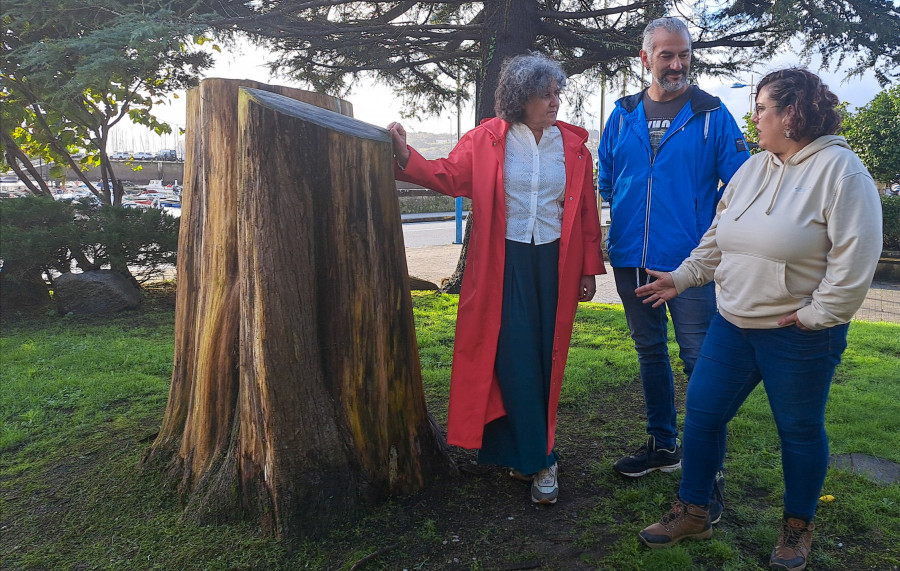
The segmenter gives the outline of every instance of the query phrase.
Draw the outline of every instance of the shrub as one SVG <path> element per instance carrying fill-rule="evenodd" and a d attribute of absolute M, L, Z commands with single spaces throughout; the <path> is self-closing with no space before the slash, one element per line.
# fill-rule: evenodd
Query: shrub
<path fill-rule="evenodd" d="M 7 199 L 0 201 L 0 257 L 5 265 L 10 262 L 14 264 L 20 262 L 49 269 L 51 267 L 63 271 L 62 266 L 66 266 L 68 245 L 74 239 L 74 228 L 72 222 L 75 214 L 72 204 L 65 202 L 59 202 L 48 197 L 29 196 L 17 199 Z"/>
<path fill-rule="evenodd" d="M 47 291 L 54 272 L 62 273 L 71 271 L 73 259 L 79 268 L 87 270 L 109 267 L 121 271 L 138 283 L 142 283 L 162 273 L 167 266 L 176 264 L 179 220 L 157 209 L 144 210 L 105 205 L 85 199 L 74 203 L 31 196 L 0 201 L 0 258 L 3 262 L 4 280 L 29 283 L 31 288 L 42 286 Z"/>
<path fill-rule="evenodd" d="M 82 201 L 76 205 L 76 224 L 79 228 L 80 244 L 99 266 L 110 266 L 115 269 L 128 267 L 131 276 L 140 284 L 162 274 L 166 266 L 174 266 L 176 262 L 179 228 L 179 220 L 159 209 L 144 209 L 105 205 Z"/>
<path fill-rule="evenodd" d="M 0 278 L 2 285 L 2 301 L 5 308 L 42 305 L 49 301 L 49 292 L 43 276 L 49 275 L 51 268 L 61 271 L 68 271 L 70 257 L 68 245 L 72 242 L 74 234 L 74 210 L 71 204 L 56 201 L 48 197 L 29 196 L 17 199 L 7 199 L 0 201 L 0 259 L 2 263 Z"/>

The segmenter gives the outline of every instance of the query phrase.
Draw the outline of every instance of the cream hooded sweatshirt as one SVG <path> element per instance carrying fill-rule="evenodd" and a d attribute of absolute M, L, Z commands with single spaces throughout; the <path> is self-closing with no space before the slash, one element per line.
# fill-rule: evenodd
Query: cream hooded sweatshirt
<path fill-rule="evenodd" d="M 871 282 L 882 248 L 882 221 L 880 200 L 874 180 L 841 136 L 820 136 L 783 163 L 771 152 L 758 153 L 745 162 L 730 181 L 718 206 L 715 220 L 691 255 L 672 274 L 678 292 L 715 280 L 719 286 L 717 301 L 720 314 L 735 326 L 751 329 L 778 328 L 777 321 L 797 311 L 800 322 L 809 329 L 821 329 L 848 322 L 861 305 Z"/>

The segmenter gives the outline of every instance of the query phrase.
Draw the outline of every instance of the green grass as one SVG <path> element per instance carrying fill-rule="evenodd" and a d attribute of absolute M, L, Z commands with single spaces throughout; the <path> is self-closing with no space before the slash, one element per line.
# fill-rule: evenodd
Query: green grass
<path fill-rule="evenodd" d="M 165 403 L 171 371 L 173 347 L 172 318 L 170 314 L 149 326 L 136 327 L 121 323 L 100 325 L 68 319 L 48 319 L 37 328 L 18 327 L 0 336 L 0 354 L 2 361 L 0 372 L 0 451 L 18 446 L 47 448 L 94 431 L 107 422 L 126 422 L 129 417 L 157 410 Z"/>
<path fill-rule="evenodd" d="M 726 514 L 711 541 L 689 542 L 667 550 L 645 550 L 635 534 L 665 512 L 677 488 L 677 473 L 624 481 L 609 468 L 616 458 L 642 440 L 643 414 L 636 360 L 620 306 L 583 304 L 578 311 L 561 402 L 558 440 L 565 464 L 563 500 L 551 509 L 535 511 L 522 491 L 500 473 L 465 478 L 414 498 L 399 498 L 372 508 L 362 519 L 336 528 L 324 542 L 306 542 L 290 553 L 252 523 L 197 526 L 182 520 L 178 496 L 158 474 L 140 471 L 138 464 L 160 424 L 168 393 L 173 347 L 173 314 L 168 307 L 153 308 L 103 322 L 49 316 L 3 325 L 0 346 L 0 567 L 15 569 L 345 569 L 378 549 L 384 554 L 366 563 L 365 569 L 488 569 L 540 560 L 543 569 L 762 569 L 776 536 L 783 489 L 778 439 L 763 391 L 755 390 L 730 426 L 727 468 Z M 853 322 L 847 351 L 835 377 L 826 420 L 833 454 L 860 452 L 899 462 L 900 325 Z M 900 562 L 900 484 L 881 486 L 846 471 L 830 470 L 823 491 L 836 499 L 819 506 L 811 569 L 896 569 Z M 439 423 L 446 420 L 457 296 L 413 293 L 418 342 L 428 407 Z M 537 541 L 535 533 L 553 536 L 554 541 Z M 679 395 L 683 396 L 684 378 L 678 373 Z"/>

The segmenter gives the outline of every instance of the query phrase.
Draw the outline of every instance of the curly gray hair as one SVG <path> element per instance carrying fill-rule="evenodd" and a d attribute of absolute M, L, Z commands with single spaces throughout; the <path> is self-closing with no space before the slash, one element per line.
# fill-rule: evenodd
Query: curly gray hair
<path fill-rule="evenodd" d="M 661 28 L 672 34 L 677 33 L 682 33 L 687 39 L 689 48 L 692 42 L 689 30 L 683 21 L 674 17 L 661 17 L 650 22 L 646 27 L 643 33 L 643 37 L 642 48 L 647 54 L 652 56 L 654 48 L 653 35 L 656 30 Z"/>
<path fill-rule="evenodd" d="M 528 54 L 521 54 L 508 59 L 502 65 L 497 88 L 495 92 L 495 112 L 496 116 L 511 123 L 521 122 L 524 117 L 524 104 L 533 97 L 543 95 L 554 79 L 561 90 L 564 86 L 567 78 L 560 64 L 553 60 L 539 53 L 533 52 Z"/>

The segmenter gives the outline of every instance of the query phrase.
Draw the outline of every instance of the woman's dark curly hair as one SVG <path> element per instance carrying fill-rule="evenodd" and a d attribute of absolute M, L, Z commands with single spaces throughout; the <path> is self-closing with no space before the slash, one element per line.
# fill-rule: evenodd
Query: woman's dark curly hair
<path fill-rule="evenodd" d="M 533 53 L 518 55 L 506 60 L 502 65 L 495 95 L 495 112 L 496 116 L 511 123 L 521 122 L 524 117 L 524 104 L 534 96 L 543 95 L 555 79 L 560 90 L 565 86 L 566 76 L 560 64 L 553 60 L 537 52 Z"/>
<path fill-rule="evenodd" d="M 837 107 L 840 102 L 837 96 L 824 84 L 818 76 L 804 69 L 798 68 L 788 68 L 768 73 L 757 85 L 757 94 L 767 87 L 769 98 L 782 108 L 793 106 L 796 112 L 792 122 L 789 126 L 794 133 L 793 139 L 814 139 L 823 135 L 837 134 L 843 118 Z"/>

